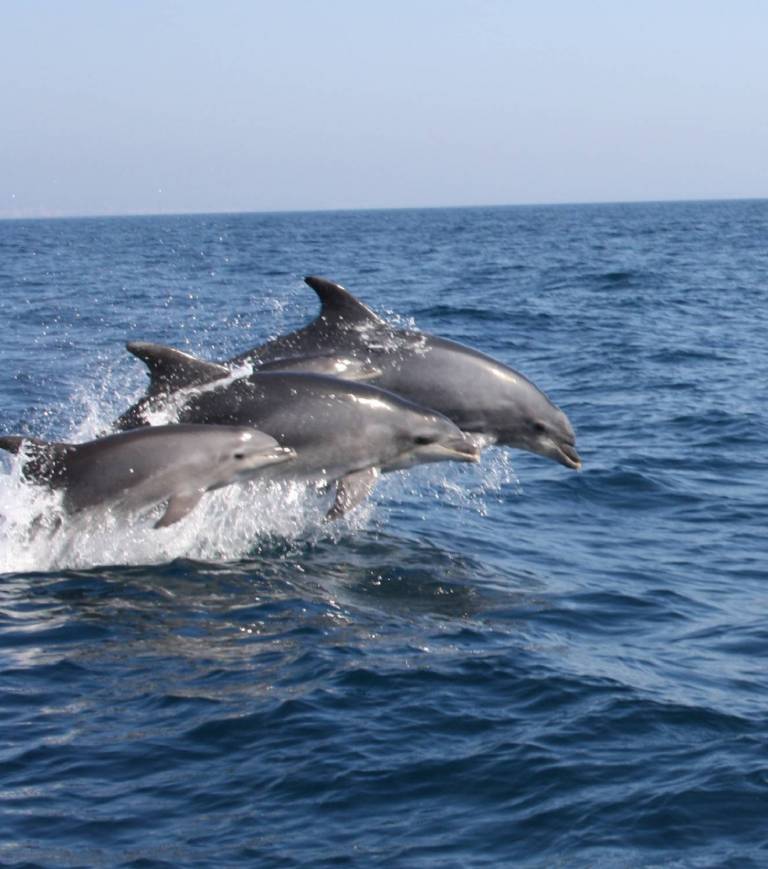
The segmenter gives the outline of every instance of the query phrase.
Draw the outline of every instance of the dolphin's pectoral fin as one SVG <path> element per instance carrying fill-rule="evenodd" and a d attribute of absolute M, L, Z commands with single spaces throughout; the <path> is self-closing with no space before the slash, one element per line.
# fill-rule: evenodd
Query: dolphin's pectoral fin
<path fill-rule="evenodd" d="M 347 475 L 338 482 L 334 503 L 325 516 L 327 521 L 336 520 L 364 501 L 373 489 L 380 474 L 380 470 L 376 466 L 361 471 L 357 471 Z"/>
<path fill-rule="evenodd" d="M 345 380 L 358 381 L 365 381 L 374 379 L 382 374 L 381 370 L 365 360 L 332 354 L 320 354 L 318 355 L 302 355 L 285 357 L 266 362 L 257 368 L 257 372 L 276 371 L 311 373 L 335 376 Z"/>
<path fill-rule="evenodd" d="M 230 376 L 232 372 L 225 366 L 199 359 L 177 349 L 153 343 L 132 341 L 126 344 L 126 349 L 146 364 L 149 370 L 150 384 L 148 390 L 150 396 L 178 389 L 207 383 Z"/>
<path fill-rule="evenodd" d="M 183 518 L 191 512 L 199 502 L 204 492 L 201 490 L 191 492 L 172 496 L 169 500 L 165 511 L 162 517 L 155 523 L 154 528 L 159 528 L 166 527 L 178 521 Z"/>
<path fill-rule="evenodd" d="M 314 276 L 306 276 L 305 281 L 317 294 L 321 302 L 321 317 L 328 321 L 342 320 L 347 325 L 383 325 L 384 321 L 380 317 L 341 286 L 326 279 Z"/>

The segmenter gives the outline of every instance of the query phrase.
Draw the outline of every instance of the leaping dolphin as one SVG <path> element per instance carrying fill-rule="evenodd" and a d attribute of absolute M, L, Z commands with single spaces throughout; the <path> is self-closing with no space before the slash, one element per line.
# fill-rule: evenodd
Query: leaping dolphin
<path fill-rule="evenodd" d="M 320 374 L 277 371 L 258 372 L 241 378 L 225 380 L 230 371 L 220 365 L 219 376 L 204 388 L 174 389 L 158 376 L 162 363 L 149 366 L 154 379 L 149 394 L 120 417 L 114 426 L 124 429 L 148 424 L 160 414 L 187 423 L 252 425 L 296 452 L 291 462 L 264 474 L 275 479 L 293 479 L 324 484 L 337 483 L 336 497 L 327 517 L 336 518 L 361 502 L 371 490 L 380 472 L 394 471 L 422 463 L 448 460 L 477 462 L 480 454 L 476 441 L 443 415 L 375 386 Z M 186 355 L 160 346 L 157 351 L 163 359 L 176 363 Z M 142 343 L 137 354 L 145 360 L 153 358 L 152 345 Z"/>
<path fill-rule="evenodd" d="M 332 353 L 364 361 L 382 372 L 372 382 L 418 403 L 435 409 L 452 419 L 462 430 L 479 434 L 498 444 L 526 450 L 549 458 L 575 470 L 582 465 L 575 447 L 575 435 L 567 416 L 548 397 L 523 375 L 489 356 L 453 341 L 425 333 L 393 328 L 343 287 L 324 278 L 309 275 L 304 280 L 317 294 L 321 302 L 320 316 L 306 326 L 233 357 L 224 364 L 231 367 L 247 362 L 256 367 L 284 358 Z"/>
<path fill-rule="evenodd" d="M 18 436 L 0 436 L 0 448 L 25 456 L 21 472 L 29 479 L 63 492 L 63 509 L 71 514 L 103 506 L 127 512 L 141 511 L 166 501 L 165 511 L 154 527 L 166 527 L 186 516 L 197 504 L 205 493 L 255 476 L 268 466 L 290 461 L 296 454 L 290 449 L 279 445 L 275 439 L 251 427 L 188 425 L 170 425 L 124 432 L 81 444 L 54 443 Z"/>

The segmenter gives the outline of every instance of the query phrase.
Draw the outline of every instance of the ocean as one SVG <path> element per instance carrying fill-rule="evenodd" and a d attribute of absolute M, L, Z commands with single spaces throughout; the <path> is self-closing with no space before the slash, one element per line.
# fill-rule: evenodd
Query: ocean
<path fill-rule="evenodd" d="M 328 499 L 302 488 L 221 490 L 179 525 L 160 531 L 107 516 L 48 537 L 28 533 L 40 500 L 5 457 L 0 467 L 0 862 L 16 867 L 293 867 L 755 867 L 768 865 L 768 458 L 768 201 L 715 202 L 0 221 L 0 430 L 76 442 L 96 437 L 145 390 L 145 370 L 123 347 L 130 338 L 165 343 L 221 360 L 313 319 L 319 304 L 301 277 L 318 273 L 341 283 L 384 317 L 471 345 L 525 373 L 570 415 L 584 467 L 579 473 L 522 451 L 489 449 L 478 466 L 439 464 L 387 476 L 367 504 L 333 526 L 321 521 Z"/>

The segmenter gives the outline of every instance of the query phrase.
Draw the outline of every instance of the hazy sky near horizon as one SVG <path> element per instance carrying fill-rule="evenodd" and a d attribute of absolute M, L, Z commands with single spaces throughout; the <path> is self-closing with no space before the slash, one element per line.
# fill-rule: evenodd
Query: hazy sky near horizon
<path fill-rule="evenodd" d="M 18 0 L 5 0 L 0 38 L 0 217 L 575 202 L 768 196 L 768 4 L 759 0 L 678 0 L 631 2 L 544 0 L 391 0 L 381 3 L 341 0 L 267 2 L 179 0 Z"/>

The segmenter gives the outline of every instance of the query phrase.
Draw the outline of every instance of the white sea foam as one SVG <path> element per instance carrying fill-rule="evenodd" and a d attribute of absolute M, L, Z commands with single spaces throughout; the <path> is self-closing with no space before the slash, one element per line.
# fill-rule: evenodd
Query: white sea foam
<path fill-rule="evenodd" d="M 319 497 L 312 487 L 297 483 L 233 485 L 205 495 L 199 505 L 184 519 L 167 528 L 156 529 L 152 526 L 163 510 L 158 508 L 143 514 L 119 514 L 107 509 L 93 510 L 74 516 L 62 514 L 59 496 L 42 487 L 29 484 L 21 478 L 20 460 L 14 458 L 8 473 L 0 475 L 0 573 L 91 567 L 95 565 L 159 563 L 182 557 L 210 560 L 233 560 L 247 556 L 262 541 L 277 537 L 288 539 L 337 532 L 323 520 L 329 497 Z"/>

